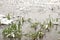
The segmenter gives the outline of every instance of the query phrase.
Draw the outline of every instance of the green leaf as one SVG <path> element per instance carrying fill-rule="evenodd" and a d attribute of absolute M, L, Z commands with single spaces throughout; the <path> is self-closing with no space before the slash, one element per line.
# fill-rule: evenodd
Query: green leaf
<path fill-rule="evenodd" d="M 8 15 L 6 17 L 9 21 L 10 19 L 11 18 L 9 12 Z"/>

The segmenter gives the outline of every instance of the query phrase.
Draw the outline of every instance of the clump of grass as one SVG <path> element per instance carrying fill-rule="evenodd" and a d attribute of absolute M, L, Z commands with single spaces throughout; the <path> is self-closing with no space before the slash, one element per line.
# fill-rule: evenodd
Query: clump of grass
<path fill-rule="evenodd" d="M 0 26 L 1 24 L 1 19 L 0 21 Z"/>
<path fill-rule="evenodd" d="M 31 18 L 29 18 L 26 20 L 30 23 L 32 23 L 31 20 Z"/>
<path fill-rule="evenodd" d="M 58 20 L 60 19 L 56 18 L 56 22 L 58 22 Z"/>
<path fill-rule="evenodd" d="M 37 38 L 37 33 L 31 33 L 30 36 L 32 39 L 32 40 L 36 40 Z"/>
<path fill-rule="evenodd" d="M 48 27 L 50 27 L 50 29 L 53 25 L 52 21 L 50 20 L 48 24 Z"/>
<path fill-rule="evenodd" d="M 7 37 L 11 38 L 12 37 L 13 38 L 18 37 L 16 38 L 21 38 L 22 34 L 21 25 L 19 20 L 18 24 L 14 23 L 12 23 L 9 27 L 4 29 L 2 33 L 5 37 Z"/>
<path fill-rule="evenodd" d="M 57 33 L 60 34 L 60 31 Z"/>
<path fill-rule="evenodd" d="M 16 24 L 13 24 L 7 28 L 4 29 L 3 32 L 2 32 L 5 37 L 15 37 L 14 32 L 16 29 Z M 13 36 L 12 34 L 13 32 Z"/>
<path fill-rule="evenodd" d="M 11 18 L 10 14 L 8 13 L 6 16 L 6 17 L 9 21 Z"/>
<path fill-rule="evenodd" d="M 45 33 L 40 30 L 36 33 L 38 33 L 38 37 L 41 39 L 44 37 Z"/>
<path fill-rule="evenodd" d="M 33 23 L 32 22 L 31 28 L 34 28 L 35 32 L 39 23 L 37 22 Z"/>

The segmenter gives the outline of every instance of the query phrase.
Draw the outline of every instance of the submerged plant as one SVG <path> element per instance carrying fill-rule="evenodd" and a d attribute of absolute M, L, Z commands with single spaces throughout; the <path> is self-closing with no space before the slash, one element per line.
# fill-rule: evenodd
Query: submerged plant
<path fill-rule="evenodd" d="M 37 38 L 37 33 L 31 33 L 30 36 L 32 39 L 32 40 L 36 40 Z"/>
<path fill-rule="evenodd" d="M 0 26 L 1 24 L 1 19 L 0 21 Z"/>
<path fill-rule="evenodd" d="M 37 31 L 39 32 L 37 33 L 39 38 L 41 38 L 39 39 L 43 38 L 45 33 L 40 30 L 41 31 Z"/>
<path fill-rule="evenodd" d="M 9 37 L 13 37 L 15 36 L 11 35 L 12 32 L 13 34 L 16 29 L 16 25 L 14 24 L 13 24 L 7 28 L 4 29 L 2 33 L 3 33 L 4 36 Z"/>
<path fill-rule="evenodd" d="M 42 25 L 40 22 L 40 26 L 41 28 L 39 29 L 45 29 L 45 21 Z"/>
<path fill-rule="evenodd" d="M 50 20 L 48 24 L 48 27 L 50 27 L 50 29 L 53 25 L 52 21 Z"/>
<path fill-rule="evenodd" d="M 49 32 L 50 30 L 53 26 L 53 24 L 51 20 L 49 20 L 49 21 L 46 25 L 45 23 L 45 27 L 44 25 L 45 29 Z"/>
<path fill-rule="evenodd" d="M 33 23 L 32 23 L 31 27 L 35 29 L 35 32 L 39 23 L 37 22 Z"/>
<path fill-rule="evenodd" d="M 25 21 L 24 17 L 21 17 L 20 19 L 19 17 L 17 21 L 21 23 L 19 24 L 22 25 Z"/>
<path fill-rule="evenodd" d="M 44 22 L 42 25 L 40 22 L 40 29 L 42 29 L 44 31 L 48 30 L 49 32 L 49 28 L 48 25 Z"/>
<path fill-rule="evenodd" d="M 48 28 L 54 27 L 53 26 L 53 24 L 54 20 L 49 14 L 49 17 L 47 21 Z"/>
<path fill-rule="evenodd" d="M 25 20 L 22 16 L 22 20 L 21 18 L 22 22 L 22 23 L 26 21 Z"/>
<path fill-rule="evenodd" d="M 6 14 L 6 17 L 9 21 L 11 18 L 11 17 L 9 13 L 8 14 L 7 16 Z"/>
<path fill-rule="evenodd" d="M 60 19 L 56 18 L 56 22 L 58 22 L 58 20 Z"/>
<path fill-rule="evenodd" d="M 12 38 L 20 38 L 21 40 L 22 34 L 22 33 L 20 21 L 19 20 L 18 24 L 14 23 L 12 23 L 9 27 L 4 29 L 2 33 L 5 37 Z"/>
<path fill-rule="evenodd" d="M 60 31 L 57 33 L 60 34 Z"/>
<path fill-rule="evenodd" d="M 31 20 L 31 18 L 29 18 L 26 20 L 30 23 L 32 23 Z"/>

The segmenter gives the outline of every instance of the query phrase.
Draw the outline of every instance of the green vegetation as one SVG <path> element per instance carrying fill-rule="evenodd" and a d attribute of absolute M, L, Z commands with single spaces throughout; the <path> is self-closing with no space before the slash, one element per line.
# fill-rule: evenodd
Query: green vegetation
<path fill-rule="evenodd" d="M 43 38 L 45 33 L 43 31 L 39 30 L 38 32 L 38 36 L 40 39 Z"/>
<path fill-rule="evenodd" d="M 33 23 L 32 22 L 31 28 L 34 28 L 35 32 L 39 23 L 37 22 Z"/>
<path fill-rule="evenodd" d="M 53 18 L 50 17 L 50 20 L 48 17 L 49 20 L 44 21 L 43 23 L 39 22 L 31 22 L 31 19 L 30 18 L 26 20 L 22 17 L 17 20 L 19 21 L 15 21 L 17 22 L 11 24 L 10 26 L 9 24 L 9 27 L 4 29 L 2 33 L 5 37 L 12 38 L 10 37 L 15 38 L 20 38 L 20 40 L 22 36 L 27 36 L 31 38 L 33 40 L 37 40 L 37 38 L 42 39 L 45 35 L 47 29 L 49 31 L 53 26 Z M 24 22 L 32 23 L 30 24 L 31 28 L 33 28 L 35 31 L 35 32 L 28 34 L 27 33 L 25 34 L 22 33 L 22 26 Z M 9 13 L 7 17 L 10 21 L 10 18 Z M 57 20 L 58 22 L 58 19 Z M 47 21 L 47 22 L 46 23 L 46 21 Z M 39 29 L 38 30 L 38 28 L 39 28 Z M 37 30 L 38 31 L 36 31 L 36 30 Z"/>
<path fill-rule="evenodd" d="M 37 33 L 31 33 L 30 36 L 32 39 L 32 40 L 36 40 L 37 38 Z"/>
<path fill-rule="evenodd" d="M 0 26 L 1 24 L 1 19 L 0 21 Z"/>
<path fill-rule="evenodd" d="M 22 30 L 21 25 L 19 20 L 18 24 L 14 23 L 12 23 L 9 27 L 4 29 L 2 33 L 5 37 L 7 37 L 12 38 L 10 37 L 15 38 L 16 37 L 21 38 L 22 34 L 22 32 L 21 28 Z"/>
<path fill-rule="evenodd" d="M 7 16 L 6 14 L 6 17 L 9 21 L 11 18 L 11 17 L 9 13 L 8 14 Z"/>

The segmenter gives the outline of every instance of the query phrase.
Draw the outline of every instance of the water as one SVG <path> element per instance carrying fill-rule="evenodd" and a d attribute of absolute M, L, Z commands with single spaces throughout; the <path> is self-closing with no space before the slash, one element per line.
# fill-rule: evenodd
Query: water
<path fill-rule="evenodd" d="M 50 31 L 51 32 L 46 32 L 46 35 L 44 36 L 42 40 L 60 40 L 60 34 L 57 33 L 60 31 L 60 25 L 56 25 L 58 26 L 55 25 L 54 26 Z M 4 40 L 2 34 L 3 29 L 7 27 L 7 25 L 0 25 L 0 40 Z M 30 40 L 30 38 L 28 37 L 23 36 L 21 40 Z M 57 30 L 56 28 L 57 26 Z M 10 40 L 9 38 L 8 40 Z M 27 29 L 28 29 L 28 28 L 27 27 Z"/>

